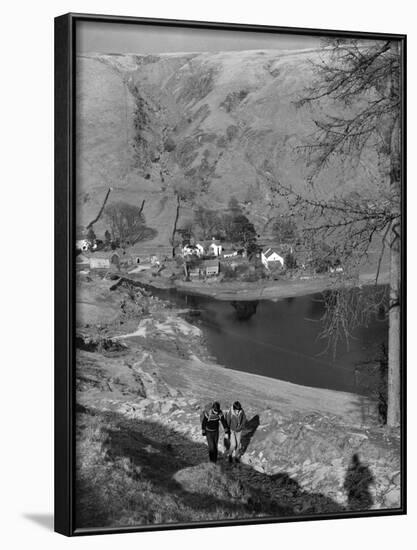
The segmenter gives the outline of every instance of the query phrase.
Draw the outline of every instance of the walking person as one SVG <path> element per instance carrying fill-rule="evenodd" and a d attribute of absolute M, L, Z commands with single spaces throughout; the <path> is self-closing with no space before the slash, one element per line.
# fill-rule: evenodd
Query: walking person
<path fill-rule="evenodd" d="M 219 402 L 216 401 L 211 405 L 206 406 L 202 418 L 202 435 L 207 437 L 209 457 L 210 462 L 216 463 L 218 455 L 219 425 L 220 421 L 227 436 L 230 433 L 222 411 L 221 410 Z"/>
<path fill-rule="evenodd" d="M 230 432 L 230 444 L 228 452 L 228 459 L 230 463 L 240 461 L 241 453 L 241 442 L 242 430 L 244 429 L 246 422 L 246 418 L 245 413 L 239 401 L 235 401 L 230 409 L 226 412 L 225 417 L 227 426 Z"/>

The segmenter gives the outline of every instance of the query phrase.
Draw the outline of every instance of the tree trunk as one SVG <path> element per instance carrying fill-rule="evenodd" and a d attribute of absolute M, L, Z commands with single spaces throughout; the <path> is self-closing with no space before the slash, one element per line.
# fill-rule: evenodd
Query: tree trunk
<path fill-rule="evenodd" d="M 401 421 L 401 323 L 401 222 L 393 220 L 391 225 L 390 236 L 390 278 L 388 356 L 387 415 L 387 424 L 390 428 L 399 426 Z M 400 194 L 402 181 L 401 166 L 402 153 L 401 148 L 401 116 L 396 123 L 394 120 L 387 142 L 390 155 L 390 184 L 395 196 L 396 193 Z M 393 102 L 401 100 L 400 78 L 390 78 L 390 92 Z M 397 56 L 398 54 L 396 42 L 391 42 L 390 47 Z"/>
<path fill-rule="evenodd" d="M 172 248 L 172 257 L 175 258 L 176 254 L 175 237 L 177 230 L 177 225 L 179 217 L 180 209 L 180 198 L 178 194 L 176 195 L 177 201 L 176 212 L 173 229 L 171 240 Z"/>
<path fill-rule="evenodd" d="M 388 381 L 387 394 L 388 400 L 387 421 L 387 425 L 391 427 L 400 426 L 401 416 L 401 328 L 400 295 L 401 297 L 401 256 L 399 231 L 399 225 L 392 227 L 392 240 L 390 253 L 391 257 L 390 264 L 390 285 L 389 308 L 389 325 L 388 348 Z"/>

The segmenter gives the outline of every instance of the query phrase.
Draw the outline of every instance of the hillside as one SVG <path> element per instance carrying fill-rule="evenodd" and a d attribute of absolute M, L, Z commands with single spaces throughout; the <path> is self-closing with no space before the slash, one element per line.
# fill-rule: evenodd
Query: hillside
<path fill-rule="evenodd" d="M 256 517 L 305 515 L 336 512 L 394 508 L 400 506 L 400 452 L 398 432 L 377 425 L 375 401 L 352 394 L 303 386 L 224 368 L 209 356 L 200 329 L 185 320 L 186 312 L 129 285 L 115 286 L 113 281 L 95 279 L 77 283 L 77 370 L 76 374 L 77 404 L 77 523 L 79 527 L 149 524 Z M 222 456 L 217 466 L 208 464 L 207 445 L 201 434 L 199 414 L 204 405 L 216 397 L 226 409 L 238 394 L 248 418 L 243 437 L 244 452 L 240 464 L 229 465 Z"/>
<path fill-rule="evenodd" d="M 298 188 L 305 187 L 307 168 L 297 149 L 315 129 L 308 109 L 297 109 L 294 104 L 314 76 L 310 60 L 319 60 L 317 51 L 259 51 L 146 55 L 82 55 L 77 58 L 77 201 L 78 225 L 84 225 L 94 218 L 109 187 L 113 188 L 110 201 L 122 200 L 139 205 L 145 198 L 146 204 L 144 211 L 148 225 L 159 231 L 151 245 L 167 245 L 175 214 L 175 204 L 172 188 L 173 182 L 186 178 L 197 196 L 181 210 L 179 228 L 191 215 L 193 205 L 202 204 L 218 210 L 225 208 L 231 196 L 236 196 L 259 233 L 268 232 L 268 222 L 275 211 L 271 206 L 273 198 L 267 179 L 271 170 L 280 181 Z M 323 193 L 335 193 L 341 184 L 338 178 L 340 167 L 334 165 L 322 174 L 317 188 Z M 364 178 L 352 169 L 350 176 L 344 175 L 343 192 L 352 191 Z M 105 227 L 102 220 L 94 227 L 97 234 L 103 233 Z"/>

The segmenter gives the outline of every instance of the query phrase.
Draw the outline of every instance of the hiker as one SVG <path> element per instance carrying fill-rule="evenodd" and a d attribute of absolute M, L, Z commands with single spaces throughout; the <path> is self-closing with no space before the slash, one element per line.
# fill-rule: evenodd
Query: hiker
<path fill-rule="evenodd" d="M 230 432 L 230 445 L 228 451 L 228 459 L 231 464 L 234 460 L 239 463 L 241 454 L 241 441 L 242 431 L 246 423 L 246 417 L 243 409 L 239 401 L 235 401 L 230 409 L 226 413 L 225 417 L 228 428 Z"/>
<path fill-rule="evenodd" d="M 221 410 L 219 402 L 216 401 L 211 404 L 207 405 L 202 415 L 202 435 L 206 436 L 208 445 L 209 457 L 210 462 L 216 463 L 218 454 L 219 424 L 221 421 L 225 432 L 228 436 L 229 432 L 222 410 Z"/>

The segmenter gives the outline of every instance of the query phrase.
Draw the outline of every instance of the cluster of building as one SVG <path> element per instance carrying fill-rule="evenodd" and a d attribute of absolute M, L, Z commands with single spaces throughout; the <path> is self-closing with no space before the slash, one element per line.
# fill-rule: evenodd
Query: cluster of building
<path fill-rule="evenodd" d="M 266 271 L 272 273 L 288 267 L 292 268 L 296 264 L 286 266 L 287 254 L 293 254 L 293 246 L 286 245 L 258 247 L 257 251 L 249 256 L 246 249 L 234 244 L 214 239 L 198 242 L 194 241 L 183 244 L 180 250 L 185 277 L 189 279 L 212 277 L 218 276 L 224 267 L 235 270 L 240 266 L 246 265 L 255 272 L 258 266 L 262 265 Z M 106 250 L 85 239 L 76 242 L 76 264 L 79 269 L 125 271 L 133 272 L 152 270 L 158 274 L 168 267 L 166 254 L 159 255 L 152 253 L 139 257 L 122 248 L 114 248 L 110 250 Z M 311 263 L 308 253 L 297 251 L 297 267 L 305 271 Z M 338 273 L 343 272 L 343 267 L 339 263 L 331 265 L 328 269 L 328 273 Z"/>
<path fill-rule="evenodd" d="M 187 243 L 182 246 L 181 253 L 184 260 L 184 268 L 186 276 L 193 278 L 204 276 L 215 276 L 219 274 L 221 262 L 229 263 L 232 267 L 238 263 L 246 263 L 250 261 L 244 248 L 240 248 L 233 245 L 213 239 L 210 241 Z M 285 268 L 284 252 L 268 246 L 265 250 L 259 250 L 256 255 L 268 271 L 278 267 Z M 200 258 L 200 262 L 194 261 Z"/>
<path fill-rule="evenodd" d="M 106 246 L 102 240 L 98 239 L 91 240 L 87 238 L 76 239 L 75 246 L 76 257 L 75 258 L 76 264 L 79 269 L 102 270 L 114 270 L 119 271 L 122 269 L 140 271 L 161 266 L 160 255 L 152 254 L 147 254 L 139 256 L 133 252 L 117 245 L 116 242 L 112 242 Z"/>
<path fill-rule="evenodd" d="M 107 251 L 102 250 L 95 252 L 90 248 L 77 254 L 76 259 L 76 263 L 79 268 L 99 269 L 108 270 L 112 269 L 119 270 L 122 268 L 128 268 L 134 265 L 134 258 L 123 249 L 119 249 Z"/>

